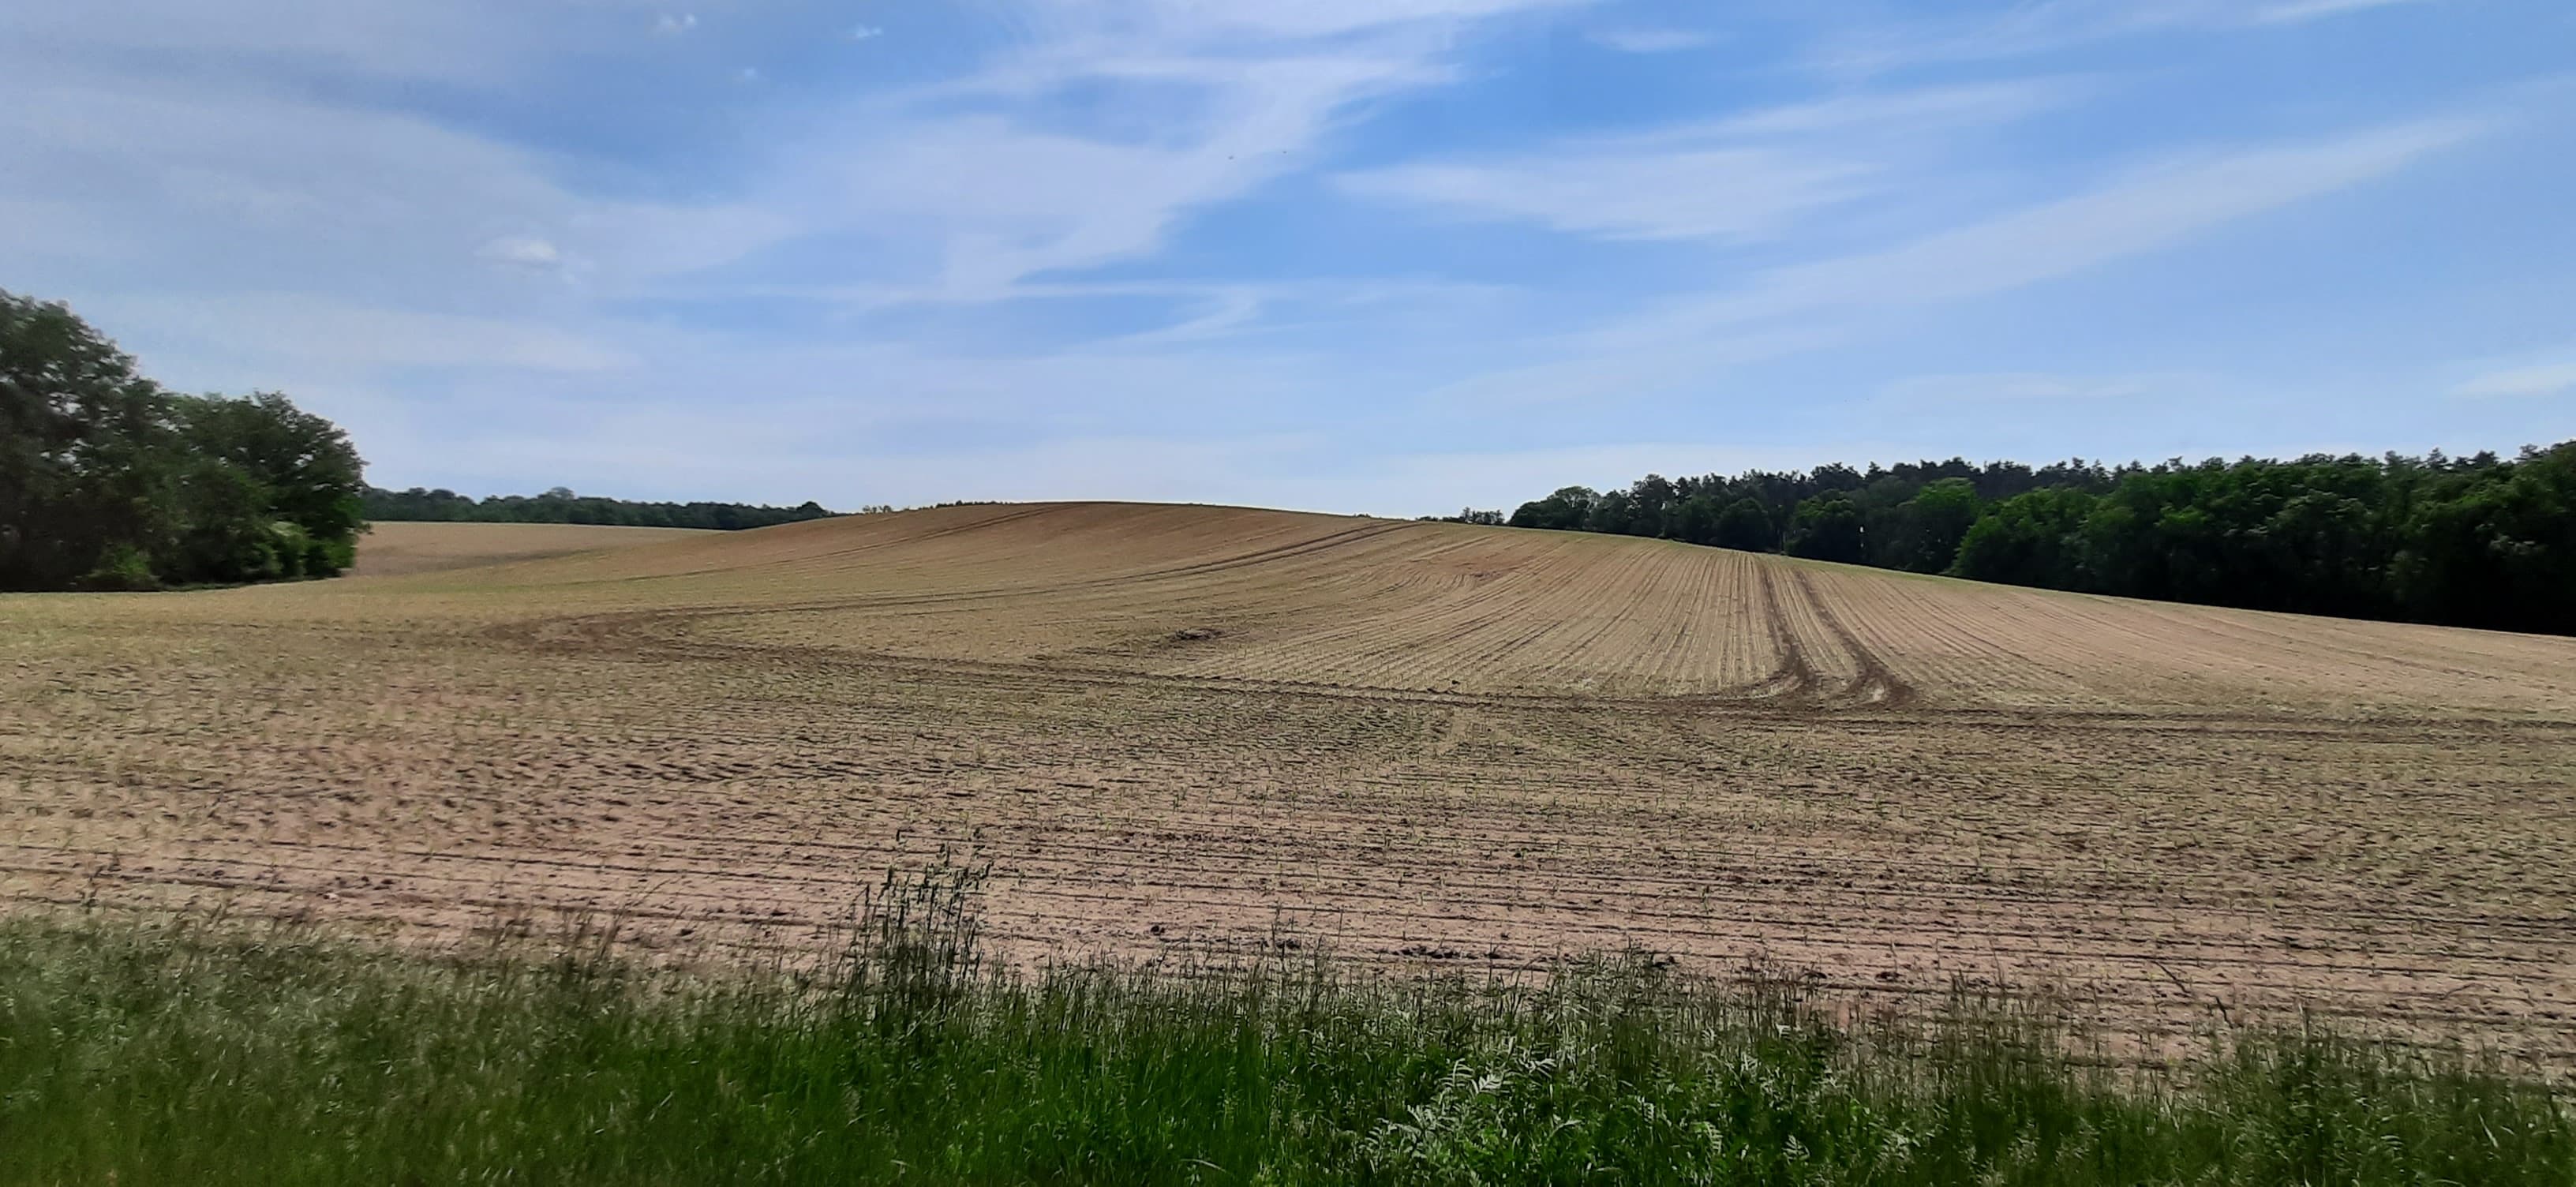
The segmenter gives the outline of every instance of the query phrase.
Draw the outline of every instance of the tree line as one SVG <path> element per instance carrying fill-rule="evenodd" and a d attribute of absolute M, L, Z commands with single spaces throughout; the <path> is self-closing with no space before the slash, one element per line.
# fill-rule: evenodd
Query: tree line
<path fill-rule="evenodd" d="M 444 489 L 411 488 L 400 492 L 371 487 L 364 491 L 363 510 L 370 521 L 561 523 L 738 530 L 831 517 L 839 514 L 811 501 L 792 507 L 713 502 L 652 502 L 579 495 L 561 486 L 533 496 L 495 495 L 479 499 Z"/>
<path fill-rule="evenodd" d="M 249 582 L 334 575 L 350 565 L 361 524 L 362 461 L 342 429 L 271 391 L 240 398 L 172 393 L 140 373 L 134 360 L 62 305 L 0 291 L 0 589 L 146 589 L 169 585 Z"/>
<path fill-rule="evenodd" d="M 1567 487 L 1503 514 L 1470 509 L 1448 520 L 1633 535 L 2030 586 L 2259 609 L 2576 635 L 2576 441 L 2500 457 L 2311 455 L 2288 461 L 2248 458 L 2108 467 L 2079 458 L 2034 469 L 2021 463 L 1924 462 L 1673 479 L 1651 474 L 1622 491 Z"/>

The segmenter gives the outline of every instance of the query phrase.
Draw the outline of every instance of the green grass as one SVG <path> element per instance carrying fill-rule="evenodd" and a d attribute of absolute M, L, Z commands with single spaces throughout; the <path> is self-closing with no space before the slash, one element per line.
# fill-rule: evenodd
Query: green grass
<path fill-rule="evenodd" d="M 868 909 L 848 951 L 820 974 L 651 972 L 584 941 L 544 959 L 505 951 L 433 958 L 327 941 L 303 932 L 69 921 L 0 923 L 0 1181 L 15 1183 L 902 1182 L 1291 1183 L 2099 1183 L 2568 1184 L 2576 1181 L 2576 1119 L 2545 1089 L 2460 1060 L 2304 1032 L 2239 1037 L 2178 1077 L 2120 1077 L 2063 1059 L 2066 1037 L 2025 1013 L 1965 1009 L 1932 1024 L 1835 1029 L 1802 1004 L 1795 983 L 1704 982 L 1632 957 L 1573 962 L 1539 985 L 1385 979 L 1320 961 L 1175 975 L 1096 965 L 1015 977 L 979 960 L 968 878 L 948 872 L 897 885 Z"/>

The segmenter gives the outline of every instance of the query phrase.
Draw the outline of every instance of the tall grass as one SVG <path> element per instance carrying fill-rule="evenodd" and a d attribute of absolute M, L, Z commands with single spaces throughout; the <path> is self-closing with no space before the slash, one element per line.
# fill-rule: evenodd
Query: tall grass
<path fill-rule="evenodd" d="M 1625 957 L 1578 962 L 1531 986 L 1381 978 L 1320 961 L 1171 975 L 1101 964 L 1017 976 L 980 960 L 968 876 L 950 872 L 887 885 L 845 952 L 819 972 L 693 975 L 647 970 L 587 941 L 542 958 L 504 951 L 438 959 L 326 941 L 304 933 L 24 920 L 0 925 L 0 1181 L 13 1183 L 894 1182 L 1298 1183 L 2149 1183 L 2568 1184 L 2576 1181 L 2576 1119 L 2547 1090 L 2467 1063 L 2301 1031 L 2238 1038 L 2179 1078 L 2140 1080 L 2070 1063 L 2062 1035 L 2030 1016 L 1974 1010 L 1918 1026 L 1834 1027 L 1806 1005 L 1794 983 L 1719 984 Z"/>

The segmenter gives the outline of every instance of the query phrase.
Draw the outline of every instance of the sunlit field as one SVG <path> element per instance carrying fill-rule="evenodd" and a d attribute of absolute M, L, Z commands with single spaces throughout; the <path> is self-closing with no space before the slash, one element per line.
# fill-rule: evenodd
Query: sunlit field
<path fill-rule="evenodd" d="M 663 538 L 595 534 L 531 547 L 514 525 L 383 525 L 366 546 L 413 559 L 337 581 L 187 593 L 0 597 L 0 753 L 9 771 L 7 1005 L 18 1094 L 1 1124 L 49 1153 L 19 1179 L 333 1180 L 352 1149 L 440 1180 L 516 1164 L 572 1176 L 695 1182 L 728 1167 L 959 1179 L 1564 1181 L 1582 1167 L 1798 1181 L 1792 1149 L 1825 1181 L 2133 1181 L 2149 1179 L 2566 1181 L 2566 1120 L 2545 1094 L 2575 1056 L 2576 641 L 2012 590 L 1634 539 L 1214 508 L 1065 504 L 965 507 Z M 884 997 L 884 950 L 851 946 L 851 904 L 882 895 L 885 872 L 976 867 L 971 954 L 941 957 L 930 998 Z"/>

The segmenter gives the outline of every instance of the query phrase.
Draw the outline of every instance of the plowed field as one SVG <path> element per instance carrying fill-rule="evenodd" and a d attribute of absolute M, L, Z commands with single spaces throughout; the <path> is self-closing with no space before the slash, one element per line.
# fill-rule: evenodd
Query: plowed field
<path fill-rule="evenodd" d="M 692 529 L 534 523 L 513 524 L 399 522 L 375 524 L 363 542 L 354 576 L 389 576 L 478 566 L 508 561 L 547 558 L 704 534 Z"/>
<path fill-rule="evenodd" d="M 1405 965 L 1525 966 L 1562 951 L 1635 943 L 1711 966 L 1761 958 L 1870 994 L 1939 993 L 1957 978 L 2068 986 L 2149 1027 L 2298 1007 L 2426 1034 L 2475 1035 L 2564 1059 L 2576 1041 L 2576 641 L 2131 602 L 1889 574 L 1640 540 L 1202 507 L 1058 504 L 967 507 L 806 523 L 473 568 L 181 595 L 0 597 L 0 770 L 7 792 L 4 894 L 17 901 L 304 915 L 426 939 L 542 928 L 569 912 L 620 911 L 639 945 L 807 943 L 888 866 L 940 855 L 995 863 L 990 923 L 1014 953 L 1235 954 L 1287 941 Z"/>

